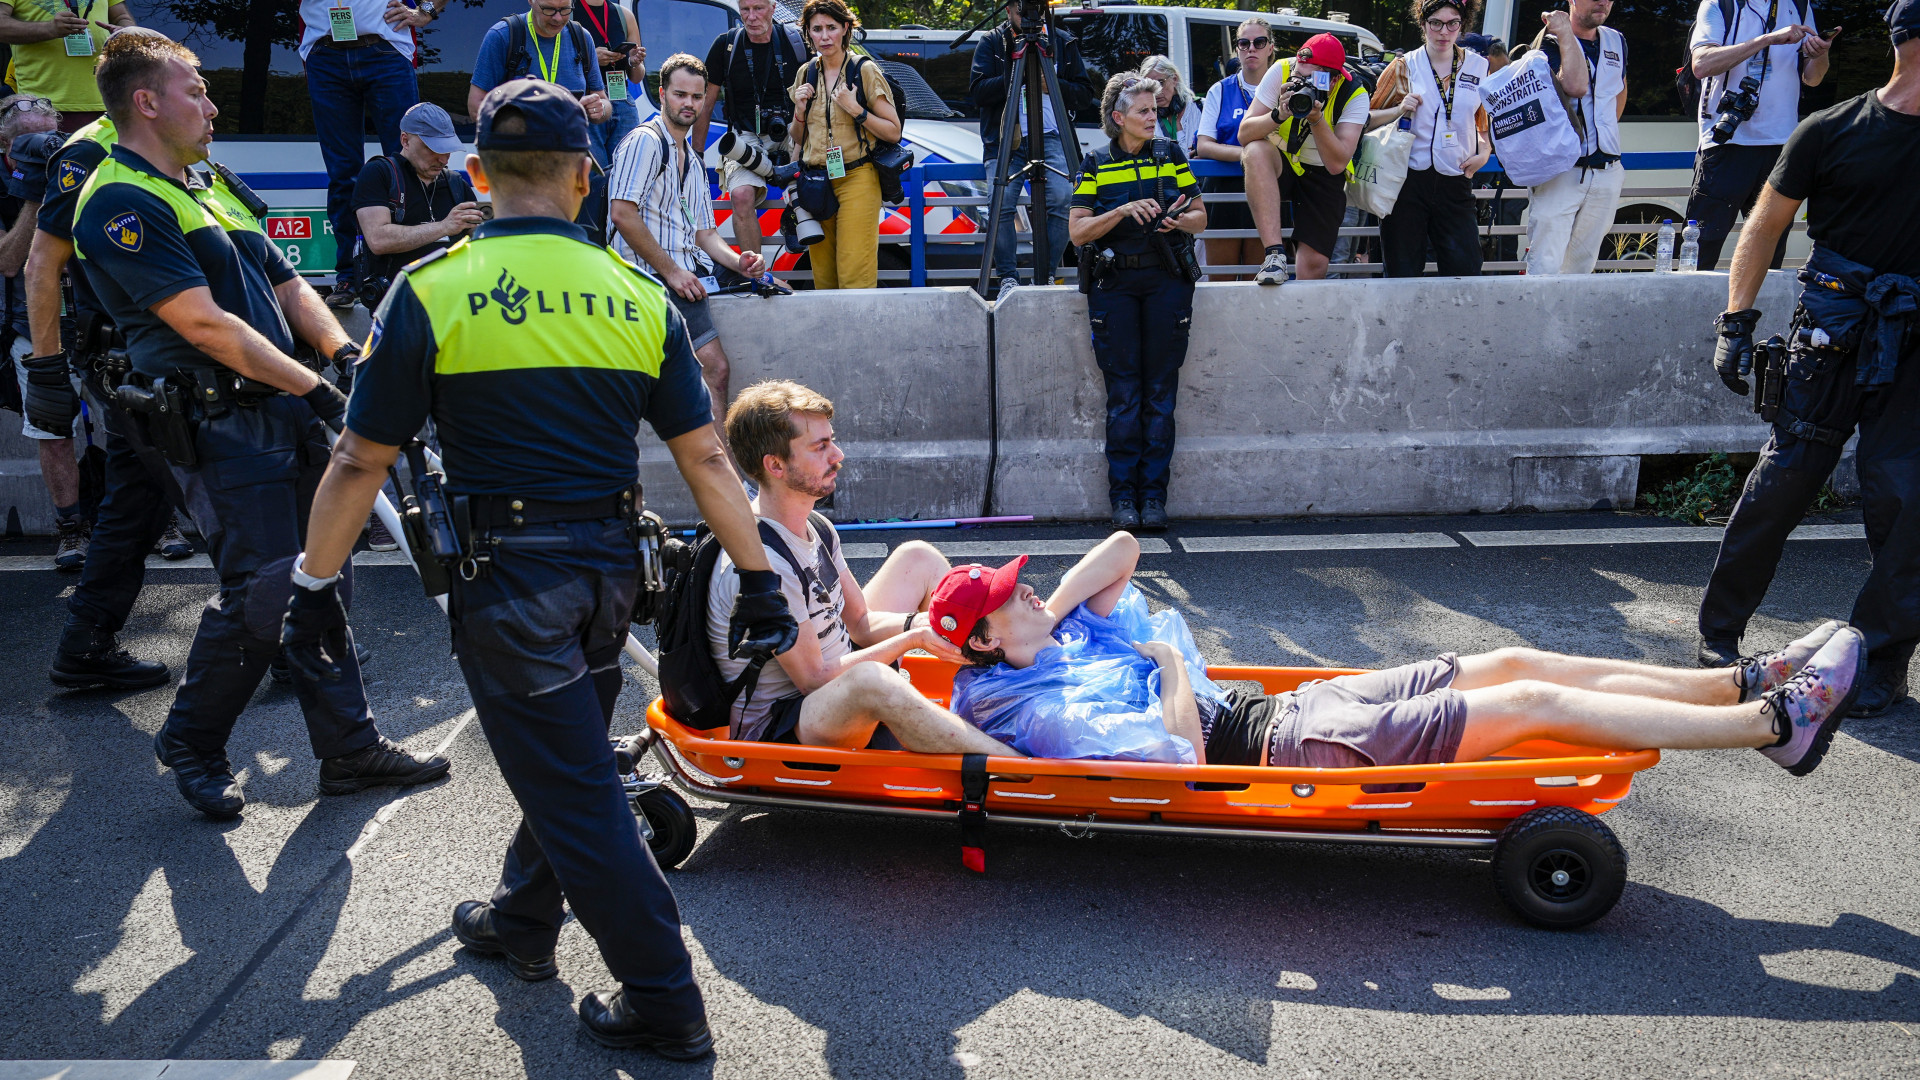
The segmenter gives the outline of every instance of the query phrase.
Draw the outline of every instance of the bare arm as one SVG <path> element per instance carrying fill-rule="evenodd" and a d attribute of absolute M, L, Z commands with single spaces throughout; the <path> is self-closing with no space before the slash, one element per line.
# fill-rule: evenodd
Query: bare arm
<path fill-rule="evenodd" d="M 1549 35 L 1554 36 L 1561 61 L 1556 81 L 1562 92 L 1572 99 L 1585 97 L 1590 88 L 1590 74 L 1580 40 L 1574 31 L 1567 10 L 1556 10 L 1542 13 L 1541 17 Z"/>
<path fill-rule="evenodd" d="M 25 44 L 59 39 L 69 34 L 81 32 L 88 28 L 87 21 L 64 10 L 60 11 L 52 20 L 32 22 L 22 20 L 15 16 L 13 5 L 0 3 L 0 43 L 13 44 Z"/>
<path fill-rule="evenodd" d="M 1206 764 L 1205 741 L 1194 693 L 1186 671 L 1184 660 L 1176 650 L 1162 641 L 1136 642 L 1135 649 L 1154 661 L 1161 677 L 1160 694 L 1163 712 L 1163 723 L 1168 733 L 1187 740 L 1193 746 L 1197 764 Z"/>
<path fill-rule="evenodd" d="M 1323 110 L 1315 110 L 1310 116 L 1310 125 L 1325 168 L 1330 173 L 1336 175 L 1343 173 L 1352 158 L 1365 125 L 1358 123 L 1341 123 L 1328 128 Z"/>
<path fill-rule="evenodd" d="M 398 447 L 368 441 L 348 428 L 336 443 L 310 510 L 302 570 L 313 577 L 326 578 L 338 573 L 351 553 L 390 469 L 398 457 Z"/>
<path fill-rule="evenodd" d="M 657 241 L 642 221 L 637 204 L 623 199 L 613 199 L 610 204 L 610 221 L 640 259 L 654 270 L 665 284 L 690 303 L 696 303 L 706 298 L 705 286 L 693 274 L 678 265 Z"/>
<path fill-rule="evenodd" d="M 476 85 L 470 84 L 467 100 L 467 117 L 477 119 L 480 106 L 487 93 Z"/>
<path fill-rule="evenodd" d="M 854 650 L 832 661 L 825 661 L 820 650 L 818 633 L 812 626 L 811 619 L 802 622 L 795 647 L 775 657 L 794 684 L 804 693 L 814 692 L 856 665 L 869 660 L 890 664 L 913 649 L 921 649 L 958 662 L 960 656 L 957 649 L 934 633 L 930 626 L 920 626 L 912 631 L 890 635 L 867 647 Z"/>
<path fill-rule="evenodd" d="M 682 477 L 686 480 L 701 515 L 737 568 L 747 570 L 770 570 L 770 564 L 759 536 L 757 523 L 740 480 L 733 468 L 712 424 L 704 424 L 666 442 Z"/>
<path fill-rule="evenodd" d="M 26 263 L 36 230 L 33 226 L 40 208 L 39 201 L 24 202 L 19 212 L 14 227 L 0 235 L 0 274 L 9 277 L 19 276 Z"/>
<path fill-rule="evenodd" d="M 393 222 L 391 213 L 383 206 L 362 207 L 355 212 L 357 222 L 370 250 L 379 255 L 389 255 L 416 249 L 440 239 L 456 235 L 469 227 L 461 213 L 462 209 L 471 209 L 478 216 L 477 203 L 462 203 L 445 219 L 413 225 L 403 225 Z"/>
<path fill-rule="evenodd" d="M 1261 109 L 1256 107 L 1264 103 L 1256 101 L 1243 116 L 1238 133 L 1242 149 L 1262 140 L 1279 128 L 1279 123 L 1273 117 L 1273 109 Z"/>
<path fill-rule="evenodd" d="M 211 358 L 240 375 L 302 396 L 317 385 L 320 377 L 284 353 L 247 322 L 217 306 L 208 286 L 195 286 L 153 304 L 151 310 L 186 341 Z"/>
<path fill-rule="evenodd" d="M 1808 32 L 1801 42 L 1801 50 L 1804 60 L 1801 70 L 1801 80 L 1804 85 L 1817 86 L 1822 82 L 1829 69 L 1831 57 L 1829 52 L 1832 42 L 1813 32 L 1811 27 L 1802 27 Z M 1836 30 L 1835 41 L 1839 34 Z"/>
<path fill-rule="evenodd" d="M 138 25 L 127 3 L 117 3 L 110 6 L 109 11 L 109 23 L 116 27 L 126 27 Z"/>
<path fill-rule="evenodd" d="M 1702 80 L 1728 72 L 1764 50 L 1776 44 L 1798 44 L 1806 35 L 1806 28 L 1794 25 L 1788 25 L 1744 42 L 1725 45 L 1701 44 L 1692 50 L 1692 69 L 1695 76 Z"/>
<path fill-rule="evenodd" d="M 1060 584 L 1044 605 L 1057 622 L 1084 602 L 1096 614 L 1104 617 L 1110 614 L 1129 583 L 1140 554 L 1139 542 L 1130 532 L 1115 532 L 1072 567 L 1063 577 Z"/>
<path fill-rule="evenodd" d="M 1069 222 L 1069 240 L 1076 246 L 1092 242 L 1107 234 L 1125 218 L 1129 216 L 1144 226 L 1161 210 L 1157 200 L 1145 199 L 1127 203 L 1103 214 L 1096 214 L 1090 209 L 1082 207 L 1071 207 Z"/>
<path fill-rule="evenodd" d="M 1241 159 L 1241 146 L 1221 143 L 1211 135 L 1202 134 L 1197 137 L 1194 156 L 1211 160 L 1216 160 L 1238 164 Z"/>
<path fill-rule="evenodd" d="M 1740 311 L 1753 306 L 1772 259 L 1772 254 L 1780 237 L 1791 225 L 1801 203 L 1782 195 L 1768 183 L 1763 188 L 1755 210 L 1748 215 L 1735 250 L 1729 275 L 1728 311 Z"/>
<path fill-rule="evenodd" d="M 318 350 L 323 357 L 330 358 L 352 340 L 318 294 L 303 278 L 297 276 L 275 287 L 275 294 L 295 336 Z"/>
<path fill-rule="evenodd" d="M 36 230 L 25 270 L 29 321 L 35 356 L 46 356 L 61 351 L 60 318 L 62 309 L 61 276 L 73 253 L 73 242 Z M 84 272 L 75 266 L 74 273 Z"/>
<path fill-rule="evenodd" d="M 747 276 L 751 276 L 765 268 L 763 257 L 756 252 L 737 252 L 720 237 L 717 228 L 708 228 L 695 231 L 695 244 L 718 265 L 726 267 Z"/>

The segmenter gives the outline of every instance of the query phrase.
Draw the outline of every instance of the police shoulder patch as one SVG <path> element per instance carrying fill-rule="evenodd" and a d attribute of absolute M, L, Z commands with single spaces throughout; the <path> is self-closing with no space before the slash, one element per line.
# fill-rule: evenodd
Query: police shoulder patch
<path fill-rule="evenodd" d="M 138 252 L 141 248 L 144 236 L 143 225 L 138 213 L 134 211 L 127 211 L 116 215 L 107 222 L 105 229 L 108 239 L 117 246 L 129 252 Z"/>
<path fill-rule="evenodd" d="M 69 161 L 64 161 L 60 163 L 56 178 L 57 189 L 63 193 L 74 191 L 83 184 L 88 174 L 87 170 L 77 162 Z"/>

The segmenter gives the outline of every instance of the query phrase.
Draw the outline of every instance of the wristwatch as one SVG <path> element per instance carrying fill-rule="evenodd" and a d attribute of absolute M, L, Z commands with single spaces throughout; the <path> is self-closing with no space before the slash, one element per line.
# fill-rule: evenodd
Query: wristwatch
<path fill-rule="evenodd" d="M 439 5 L 432 0 L 419 0 L 418 9 L 428 14 L 431 20 L 437 20 L 440 10 Z"/>

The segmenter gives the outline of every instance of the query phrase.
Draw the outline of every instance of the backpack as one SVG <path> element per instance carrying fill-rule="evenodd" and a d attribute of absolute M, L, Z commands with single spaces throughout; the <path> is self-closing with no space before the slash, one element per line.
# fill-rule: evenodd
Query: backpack
<path fill-rule="evenodd" d="M 665 589 L 656 607 L 654 623 L 658 648 L 659 684 L 669 713 L 680 723 L 699 731 L 728 725 L 730 737 L 738 737 L 731 729 L 732 708 L 737 698 L 745 709 L 766 659 L 752 660 L 733 682 L 724 681 L 711 649 L 707 621 L 709 590 L 722 548 L 703 521 L 697 528 L 693 544 L 671 540 L 662 555 L 666 576 Z M 810 594 L 819 583 L 812 566 L 803 565 L 773 526 L 758 521 L 760 538 L 769 554 L 788 563 Z M 827 519 L 816 511 L 808 518 L 833 557 L 838 555 L 839 541 Z"/>
<path fill-rule="evenodd" d="M 1693 47 L 1689 44 L 1684 47 L 1682 62 L 1675 72 L 1675 89 L 1683 106 L 1697 114 L 1701 102 L 1702 82 L 1693 72 L 1692 63 Z M 1718 0 L 1718 5 L 1723 21 L 1723 34 L 1721 45 L 1726 45 L 1733 31 L 1738 11 L 1744 4 L 1744 0 Z M 1804 25 L 1808 12 L 1808 0 L 1794 0 L 1798 22 Z"/>
<path fill-rule="evenodd" d="M 863 68 L 868 62 L 879 63 L 861 54 L 849 52 L 846 78 L 851 85 L 858 104 L 863 110 L 868 107 L 864 94 L 864 81 Z M 906 94 L 899 80 L 890 72 L 885 64 L 879 64 L 879 68 L 889 88 L 889 94 L 902 121 L 906 118 Z M 815 89 L 817 98 L 820 78 L 820 66 L 816 59 L 807 61 L 807 85 Z M 863 128 L 859 133 L 864 145 L 869 140 Z"/>
<path fill-rule="evenodd" d="M 778 32 L 773 40 L 779 47 L 782 61 L 789 65 L 791 70 L 803 62 L 806 52 L 799 29 L 791 23 L 775 20 L 775 28 Z M 729 96 L 726 115 L 730 124 L 737 127 L 744 127 L 742 120 L 734 116 L 731 110 L 735 58 L 738 48 L 746 39 L 746 30 L 744 25 L 736 28 L 730 37 L 726 57 L 725 81 L 721 85 L 725 87 Z M 756 96 L 755 107 L 766 104 L 757 100 L 758 78 L 756 73 L 755 78 Z"/>
<path fill-rule="evenodd" d="M 502 20 L 509 28 L 509 49 L 503 72 L 504 79 L 519 78 L 533 73 L 530 69 L 532 61 L 528 28 L 525 16 L 513 16 Z M 591 73 L 597 57 L 590 33 L 578 23 L 570 22 L 566 26 L 566 31 L 570 36 L 581 71 L 583 86 L 590 86 L 592 82 Z"/>

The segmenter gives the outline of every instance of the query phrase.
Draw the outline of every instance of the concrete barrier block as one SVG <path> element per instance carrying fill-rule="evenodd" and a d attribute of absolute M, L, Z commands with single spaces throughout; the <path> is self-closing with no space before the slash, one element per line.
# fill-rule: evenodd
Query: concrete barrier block
<path fill-rule="evenodd" d="M 1650 454 L 1756 449 L 1767 433 L 1743 399 L 1725 390 L 1711 371 L 1712 316 L 1725 308 L 1726 276 L 1704 273 L 1293 282 L 1281 288 L 1203 283 L 1196 293 L 1192 340 L 1182 375 L 1169 509 L 1177 518 L 1496 511 L 1523 505 L 1565 510 L 1632 500 L 1627 459 Z M 993 513 L 1087 519 L 1105 516 L 1104 389 L 1092 352 L 1084 298 L 1069 288 L 1021 289 L 995 310 L 1000 448 Z M 1784 329 L 1793 304 L 1791 274 L 1773 273 L 1762 289 L 1763 334 Z"/>
<path fill-rule="evenodd" d="M 710 304 L 731 368 L 730 388 L 733 394 L 762 379 L 789 379 L 811 387 L 836 402 L 836 437 L 847 455 L 828 516 L 844 521 L 865 518 L 933 518 L 982 514 L 985 505 L 991 428 L 989 315 L 985 302 L 968 288 L 804 292 L 781 298 L 721 297 Z M 691 522 L 699 514 L 665 447 L 647 431 L 640 438 L 641 473 L 648 505 L 670 521 Z"/>

